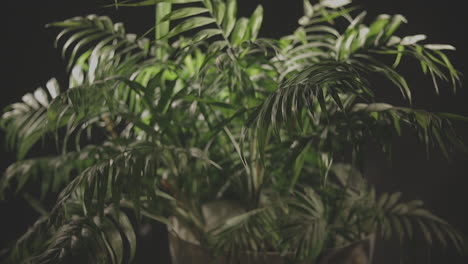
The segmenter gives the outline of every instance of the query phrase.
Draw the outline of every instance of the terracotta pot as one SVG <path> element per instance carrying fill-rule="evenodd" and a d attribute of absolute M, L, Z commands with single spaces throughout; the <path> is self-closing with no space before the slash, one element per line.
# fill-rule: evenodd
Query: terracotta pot
<path fill-rule="evenodd" d="M 170 232 L 169 233 L 169 239 L 172 264 L 228 264 L 226 258 L 222 256 L 215 259 L 211 258 L 209 253 L 199 245 L 185 241 Z M 360 241 L 346 247 L 328 250 L 325 255 L 321 258 L 317 264 L 369 264 L 372 262 L 372 258 L 374 243 L 374 236 L 370 236 L 367 240 Z M 238 257 L 238 263 L 247 264 L 287 264 L 286 259 L 275 252 L 253 253 L 249 253 L 241 253 Z M 309 262 L 305 262 L 301 264 L 314 264 Z"/>

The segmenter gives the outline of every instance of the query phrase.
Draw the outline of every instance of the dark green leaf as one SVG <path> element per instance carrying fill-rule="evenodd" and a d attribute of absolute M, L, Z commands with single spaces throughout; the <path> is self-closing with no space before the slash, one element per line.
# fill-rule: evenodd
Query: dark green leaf
<path fill-rule="evenodd" d="M 178 9 L 170 13 L 163 18 L 160 22 L 168 21 L 173 20 L 179 19 L 196 15 L 208 12 L 209 10 L 205 8 L 193 7 L 187 7 L 189 8 L 184 8 Z"/>
<path fill-rule="evenodd" d="M 200 27 L 209 24 L 216 22 L 215 19 L 209 17 L 205 17 L 197 16 L 198 17 L 193 17 L 186 20 L 185 20 L 172 29 L 167 35 L 163 36 L 163 38 L 170 38 L 174 36 L 178 35 L 186 31 Z"/>

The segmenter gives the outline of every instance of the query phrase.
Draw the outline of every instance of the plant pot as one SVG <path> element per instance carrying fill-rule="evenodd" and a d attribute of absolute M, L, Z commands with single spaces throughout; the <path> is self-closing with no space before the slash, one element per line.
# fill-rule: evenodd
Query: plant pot
<path fill-rule="evenodd" d="M 171 254 L 172 264 L 227 264 L 228 262 L 226 257 L 222 256 L 213 259 L 207 251 L 199 245 L 184 240 L 171 232 L 169 232 L 169 245 Z M 372 263 L 372 257 L 374 245 L 374 236 L 370 236 L 369 238 L 355 243 L 346 247 L 329 250 L 326 253 L 318 262 L 318 264 L 368 264 Z M 287 264 L 286 258 L 275 252 L 267 252 L 253 253 L 245 252 L 238 255 L 238 263 L 247 264 Z M 303 264 L 314 264 L 309 262 L 303 262 Z"/>
<path fill-rule="evenodd" d="M 200 246 L 200 243 L 192 231 L 175 217 L 170 217 L 169 244 L 173 264 L 228 264 L 227 257 L 221 256 L 213 259 L 207 250 Z M 326 250 L 324 255 L 316 264 L 371 264 L 375 240 L 375 235 L 372 235 L 361 241 L 358 241 L 345 247 Z M 202 213 L 205 223 L 205 232 L 209 232 L 230 218 L 246 212 L 240 205 L 232 201 L 219 200 L 204 204 L 202 207 Z M 248 264 L 287 264 L 286 257 L 282 256 L 277 252 L 245 252 L 238 255 L 237 263 Z M 316 263 L 304 262 L 300 264 L 314 264 Z"/>
<path fill-rule="evenodd" d="M 169 242 L 172 264 L 189 264 L 187 263 L 196 264 L 228 264 L 227 257 L 221 256 L 213 259 L 208 252 L 199 245 L 185 241 L 170 232 L 169 237 Z M 275 252 L 251 253 L 247 252 L 239 254 L 237 261 L 238 263 L 247 264 L 284 264 L 284 258 Z"/>
<path fill-rule="evenodd" d="M 350 245 L 344 247 L 327 250 L 321 259 L 320 258 L 319 264 L 371 264 L 373 257 L 375 242 L 375 234 L 372 234 L 365 239 L 356 242 Z"/>

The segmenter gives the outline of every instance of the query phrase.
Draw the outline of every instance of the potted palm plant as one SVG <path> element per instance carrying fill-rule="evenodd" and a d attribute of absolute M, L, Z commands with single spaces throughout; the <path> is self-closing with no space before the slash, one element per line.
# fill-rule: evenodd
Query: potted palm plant
<path fill-rule="evenodd" d="M 101 16 L 77 17 L 49 25 L 61 29 L 56 41 L 68 58 L 69 84 L 64 88 L 54 79 L 7 108 L 0 120 L 9 146 L 16 151 L 18 161 L 7 169 L 0 181 L 0 195 L 13 188 L 24 193 L 28 184 L 39 184 L 39 195 L 57 194 L 56 203 L 10 248 L 6 262 L 14 263 L 132 263 L 136 250 L 135 227 L 142 218 L 167 224 L 174 263 L 226 263 L 230 261 L 284 263 L 367 263 L 371 262 L 375 235 L 412 239 L 415 232 L 429 242 L 435 241 L 464 250 L 463 236 L 445 221 L 426 210 L 421 201 L 402 201 L 400 193 L 378 195 L 362 174 L 363 147 L 370 142 L 389 152 L 391 139 L 412 128 L 427 146 L 437 146 L 447 155 L 452 148 L 465 148 L 452 127 L 453 120 L 466 120 L 460 116 L 411 108 L 411 89 L 397 68 L 403 58 L 420 62 L 422 73 L 430 76 L 438 93 L 438 81 L 450 81 L 455 89 L 459 86 L 459 74 L 445 54 L 454 47 L 447 45 L 422 44 L 425 35 L 398 37 L 396 31 L 407 20 L 401 15 L 380 15 L 369 24 L 364 23 L 365 12 L 358 13 L 348 0 L 304 1 L 304 14 L 295 33 L 278 39 L 258 38 L 264 11 L 260 5 L 250 17 L 237 17 L 237 0 L 142 0 L 136 1 L 115 1 L 114 6 L 144 6 L 155 9 L 154 39 L 126 33 L 123 25 Z M 370 77 L 380 75 L 399 90 L 410 106 L 396 106 L 376 101 Z M 42 140 L 56 140 L 58 156 L 29 157 L 28 151 Z"/>

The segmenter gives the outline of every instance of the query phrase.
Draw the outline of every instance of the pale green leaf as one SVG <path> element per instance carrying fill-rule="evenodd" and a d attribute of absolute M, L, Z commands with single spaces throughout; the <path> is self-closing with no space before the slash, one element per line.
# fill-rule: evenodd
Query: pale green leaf
<path fill-rule="evenodd" d="M 426 39 L 427 37 L 426 35 L 420 34 L 419 35 L 409 36 L 405 37 L 402 39 L 400 44 L 403 45 L 413 45 L 421 41 Z"/>
<path fill-rule="evenodd" d="M 349 0 L 321 0 L 320 3 L 323 6 L 335 9 L 338 8 L 342 7 L 351 3 L 353 1 Z"/>
<path fill-rule="evenodd" d="M 456 50 L 456 48 L 455 47 L 451 45 L 439 44 L 425 44 L 424 47 L 431 50 Z"/>
<path fill-rule="evenodd" d="M 312 4 L 311 5 L 310 0 L 303 0 L 303 4 L 304 14 L 306 17 L 312 17 L 314 13 L 314 10 Z"/>

